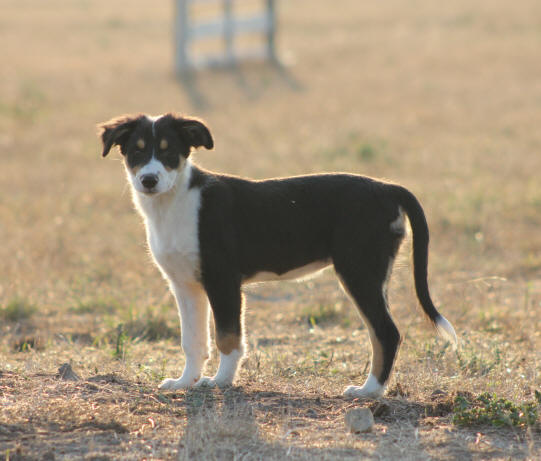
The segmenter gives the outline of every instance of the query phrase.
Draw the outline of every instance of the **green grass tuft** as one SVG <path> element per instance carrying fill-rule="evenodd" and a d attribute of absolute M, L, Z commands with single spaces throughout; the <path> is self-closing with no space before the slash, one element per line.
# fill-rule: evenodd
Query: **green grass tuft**
<path fill-rule="evenodd" d="M 503 398 L 498 398 L 495 394 L 484 393 L 474 399 L 469 400 L 465 396 L 458 395 L 455 400 L 453 423 L 460 426 L 466 426 L 489 425 L 497 427 L 525 427 L 534 425 L 538 419 L 541 402 L 541 392 L 535 391 L 536 401 L 518 404 Z"/>
<path fill-rule="evenodd" d="M 13 322 L 24 320 L 29 318 L 37 311 L 37 307 L 32 303 L 24 298 L 15 298 L 6 305 L 0 308 L 0 319 L 4 321 L 8 321 Z"/>
<path fill-rule="evenodd" d="M 138 312 L 132 307 L 125 307 L 119 317 L 115 317 L 108 320 L 110 327 L 105 333 L 97 338 L 95 342 L 97 344 L 114 345 L 113 356 L 116 358 L 125 358 L 128 346 L 143 341 L 151 342 L 174 338 L 179 338 L 179 332 L 178 323 L 171 320 L 167 314 L 173 310 L 170 306 L 163 306 L 159 307 L 149 307 L 143 312 Z"/>
<path fill-rule="evenodd" d="M 357 158 L 363 161 L 372 161 L 377 156 L 378 152 L 377 148 L 376 148 L 372 145 L 368 143 L 363 143 L 358 146 L 357 147 Z"/>
<path fill-rule="evenodd" d="M 171 323 L 166 314 L 174 310 L 169 306 L 149 308 L 142 314 L 124 323 L 124 328 L 125 334 L 135 341 L 158 341 L 164 339 L 175 338 L 179 338 L 179 330 L 177 322 Z"/>

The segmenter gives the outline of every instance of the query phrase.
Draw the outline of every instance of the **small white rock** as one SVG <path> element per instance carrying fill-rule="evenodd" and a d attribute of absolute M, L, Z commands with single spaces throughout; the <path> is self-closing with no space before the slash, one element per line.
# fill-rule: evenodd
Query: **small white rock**
<path fill-rule="evenodd" d="M 358 434 L 358 433 L 367 432 L 371 431 L 374 425 L 374 419 L 371 411 L 367 408 L 356 408 L 347 411 L 345 417 L 345 423 L 350 432 Z"/>

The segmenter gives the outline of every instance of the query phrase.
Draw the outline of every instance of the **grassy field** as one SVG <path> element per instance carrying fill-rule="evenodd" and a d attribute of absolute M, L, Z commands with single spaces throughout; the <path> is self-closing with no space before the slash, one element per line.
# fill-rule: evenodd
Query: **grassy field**
<path fill-rule="evenodd" d="M 538 0 L 432 2 L 427 0 L 374 2 L 280 1 L 278 47 L 285 69 L 249 63 L 234 71 L 204 71 L 184 85 L 172 75 L 172 2 L 83 0 L 71 1 L 3 0 L 0 18 L 0 165 L 0 458 L 11 459 L 416 459 L 535 459 L 541 457 L 541 433 L 536 391 L 541 390 L 541 128 L 541 4 Z M 414 297 L 408 245 L 404 245 L 390 288 L 391 309 L 404 339 L 387 395 L 377 402 L 345 400 L 341 395 L 345 386 L 364 382 L 371 353 L 366 329 L 330 271 L 309 282 L 269 284 L 246 289 L 249 351 L 234 388 L 170 393 L 156 390 L 161 378 L 179 375 L 183 365 L 176 309 L 165 283 L 147 255 L 143 226 L 133 210 L 119 154 L 101 160 L 95 124 L 125 112 L 161 113 L 172 110 L 203 117 L 214 131 L 216 150 L 196 154 L 196 161 L 209 168 L 258 178 L 322 171 L 346 171 L 387 178 L 405 185 L 423 202 L 431 230 L 430 286 L 435 300 L 460 336 L 460 350 L 456 354 L 427 327 Z M 371 434 L 353 435 L 344 428 L 345 411 L 362 406 L 372 408 L 376 424 Z M 57 378 L 57 369 L 68 361 L 80 380 L 69 381 Z M 217 366 L 214 350 L 208 372 Z"/>

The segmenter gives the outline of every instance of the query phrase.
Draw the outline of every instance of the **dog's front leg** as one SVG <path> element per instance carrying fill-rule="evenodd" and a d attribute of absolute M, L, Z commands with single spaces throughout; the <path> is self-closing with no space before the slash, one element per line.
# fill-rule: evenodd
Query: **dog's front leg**
<path fill-rule="evenodd" d="M 161 383 L 160 388 L 169 390 L 184 389 L 192 386 L 200 379 L 203 367 L 209 355 L 209 306 L 206 294 L 202 287 L 195 285 L 182 286 L 173 283 L 172 286 L 178 307 L 181 324 L 181 343 L 185 356 L 185 365 L 184 370 L 180 378 L 176 379 L 166 379 Z"/>

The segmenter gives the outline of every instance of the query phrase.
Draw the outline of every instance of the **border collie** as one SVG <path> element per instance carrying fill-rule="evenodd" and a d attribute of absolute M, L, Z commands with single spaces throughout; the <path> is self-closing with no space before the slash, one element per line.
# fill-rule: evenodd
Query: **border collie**
<path fill-rule="evenodd" d="M 164 379 L 159 388 L 173 390 L 203 385 L 223 387 L 233 383 L 239 362 L 244 353 L 243 302 L 242 285 L 254 282 L 300 278 L 332 264 L 343 287 L 355 303 L 368 328 L 372 349 L 371 369 L 364 386 L 350 386 L 344 391 L 347 397 L 376 398 L 382 395 L 389 380 L 401 338 L 388 310 L 387 287 L 394 259 L 405 233 L 405 214 L 409 219 L 413 234 L 413 260 L 416 292 L 424 312 L 441 334 L 456 345 L 456 335 L 452 326 L 435 308 L 428 291 L 427 272 L 429 234 L 424 212 L 414 195 L 401 186 L 353 174 L 320 174 L 263 180 L 253 180 L 207 171 L 193 164 L 189 157 L 192 149 L 202 147 L 212 149 L 215 142 L 203 121 L 174 114 L 152 117 L 140 114 L 120 116 L 100 125 L 104 157 L 115 144 L 123 156 L 136 207 L 144 219 L 149 247 L 157 265 L 169 283 L 178 305 L 182 331 L 182 347 L 186 358 L 185 367 L 179 379 Z M 216 375 L 211 378 L 202 376 L 202 371 L 209 354 L 209 303 L 214 317 L 220 361 Z"/>

